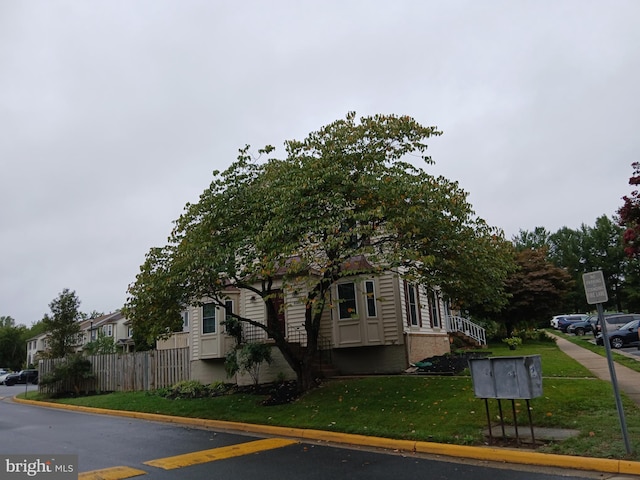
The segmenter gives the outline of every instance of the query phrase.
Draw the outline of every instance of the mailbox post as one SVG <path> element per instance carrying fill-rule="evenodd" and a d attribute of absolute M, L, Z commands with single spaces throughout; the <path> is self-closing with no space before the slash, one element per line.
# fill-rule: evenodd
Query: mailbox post
<path fill-rule="evenodd" d="M 488 399 L 497 399 L 500 416 L 503 438 L 506 437 L 505 432 L 501 400 L 506 399 L 511 400 L 516 438 L 519 444 L 518 425 L 515 404 L 516 399 L 526 399 L 527 410 L 532 440 L 535 445 L 535 438 L 531 415 L 529 400 L 541 396 L 543 392 L 542 385 L 541 358 L 539 354 L 526 356 L 493 357 L 474 359 L 469 359 L 469 364 L 475 396 L 484 399 L 490 438 L 491 442 L 493 439 Z"/>

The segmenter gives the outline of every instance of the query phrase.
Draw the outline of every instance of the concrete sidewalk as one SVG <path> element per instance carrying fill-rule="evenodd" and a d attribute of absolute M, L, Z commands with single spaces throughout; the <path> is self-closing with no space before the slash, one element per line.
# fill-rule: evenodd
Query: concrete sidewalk
<path fill-rule="evenodd" d="M 557 346 L 565 353 L 580 363 L 602 380 L 611 381 L 610 371 L 606 357 L 602 356 L 573 343 L 561 337 L 553 335 L 557 340 Z M 640 373 L 614 362 L 616 376 L 619 389 L 632 399 L 640 407 Z M 634 359 L 640 361 L 640 357 L 620 350 L 615 350 L 616 352 Z"/>

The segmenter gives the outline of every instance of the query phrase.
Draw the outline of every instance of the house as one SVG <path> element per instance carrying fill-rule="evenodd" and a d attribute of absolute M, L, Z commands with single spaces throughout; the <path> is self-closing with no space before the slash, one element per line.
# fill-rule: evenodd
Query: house
<path fill-rule="evenodd" d="M 182 314 L 183 323 L 181 331 L 174 332 L 166 339 L 156 341 L 156 350 L 163 350 L 189 347 L 191 343 L 190 340 L 190 310 L 184 310 Z"/>
<path fill-rule="evenodd" d="M 450 352 L 449 330 L 464 328 L 469 336 L 469 329 L 479 329 L 460 317 L 453 317 L 439 290 L 407 282 L 396 274 L 388 272 L 381 275 L 360 274 L 343 278 L 332 286 L 330 300 L 323 313 L 320 330 L 319 345 L 321 357 L 341 374 L 394 374 L 402 372 L 411 364 L 425 358 Z M 201 306 L 190 306 L 185 312 L 189 327 L 178 334 L 190 349 L 192 379 L 207 383 L 227 380 L 224 368 L 225 355 L 235 346 L 235 338 L 226 331 L 223 322 L 229 312 L 261 322 L 267 321 L 265 302 L 249 290 L 230 288 L 226 291 L 226 305 L 222 307 L 204 299 Z M 306 347 L 306 332 L 304 328 L 305 306 L 302 301 L 304 286 L 282 290 L 277 300 L 279 308 L 278 324 L 272 327 L 281 329 L 290 343 Z M 275 347 L 274 362 L 263 370 L 260 381 L 267 382 L 280 378 L 295 378 L 295 374 Z M 263 330 L 243 323 L 243 338 L 247 341 L 270 342 Z M 241 376 L 235 379 L 239 384 L 249 383 L 251 379 Z"/>
<path fill-rule="evenodd" d="M 43 353 L 48 349 L 47 342 L 47 335 L 48 334 L 44 333 L 27 339 L 26 346 L 26 365 L 28 368 L 36 366 L 38 361 Z"/>
<path fill-rule="evenodd" d="M 130 323 L 119 311 L 107 314 L 94 318 L 79 321 L 80 330 L 75 347 L 75 351 L 80 352 L 84 350 L 90 342 L 97 340 L 100 335 L 114 339 L 114 343 L 120 352 L 129 352 L 133 350 L 133 346 L 132 331 Z M 37 362 L 48 349 L 48 333 L 44 332 L 27 340 L 26 351 L 27 365 L 37 365 Z"/>
<path fill-rule="evenodd" d="M 130 322 L 119 311 L 111 313 L 87 320 L 81 321 L 82 343 L 78 348 L 85 348 L 89 342 L 97 340 L 100 335 L 109 338 L 113 338 L 114 343 L 118 350 L 125 353 L 132 351 L 134 346 L 132 336 L 132 330 Z"/>

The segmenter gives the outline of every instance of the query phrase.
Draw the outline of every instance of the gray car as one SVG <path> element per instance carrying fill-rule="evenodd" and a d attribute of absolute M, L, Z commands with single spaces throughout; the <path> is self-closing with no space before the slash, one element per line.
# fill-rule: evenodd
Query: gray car
<path fill-rule="evenodd" d="M 640 314 L 617 314 L 609 315 L 605 314 L 606 327 L 608 333 L 617 330 L 622 326 L 632 321 L 640 318 Z M 594 326 L 594 336 L 598 337 L 597 336 L 602 333 L 601 325 L 598 319 Z"/>

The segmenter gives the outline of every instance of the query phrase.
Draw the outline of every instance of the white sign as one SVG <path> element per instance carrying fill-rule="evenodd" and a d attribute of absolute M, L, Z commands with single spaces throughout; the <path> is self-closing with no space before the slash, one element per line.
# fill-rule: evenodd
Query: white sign
<path fill-rule="evenodd" d="M 583 274 L 583 282 L 588 305 L 606 303 L 608 300 L 608 296 L 604 279 L 603 272 L 600 270 Z"/>

